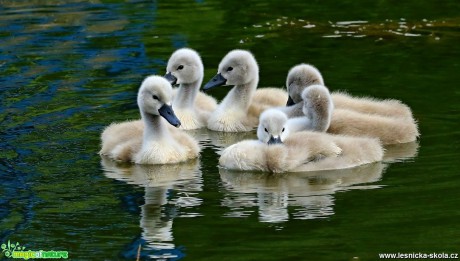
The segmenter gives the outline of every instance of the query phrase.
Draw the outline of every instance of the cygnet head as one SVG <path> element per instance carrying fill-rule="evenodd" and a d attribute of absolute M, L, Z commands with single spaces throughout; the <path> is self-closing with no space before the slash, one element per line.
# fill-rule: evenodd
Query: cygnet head
<path fill-rule="evenodd" d="M 312 122 L 313 126 L 313 130 L 322 132 L 326 131 L 329 127 L 333 109 L 334 108 L 332 98 L 328 89 L 328 88 L 322 85 L 310 85 L 302 92 L 301 96 L 303 100 L 304 104 L 302 111 Z"/>
<path fill-rule="evenodd" d="M 202 81 L 204 71 L 202 62 L 201 58 L 197 52 L 189 48 L 183 48 L 177 50 L 173 53 L 168 61 L 167 68 L 166 67 L 167 72 L 164 77 L 173 85 L 182 83 L 187 84 L 193 83 L 198 81 Z"/>
<path fill-rule="evenodd" d="M 228 53 L 222 60 L 219 65 L 218 70 L 218 74 L 213 77 L 204 87 L 203 89 L 206 90 L 219 86 L 224 85 L 242 85 L 247 84 L 254 81 L 258 81 L 259 68 L 255 59 L 253 55 L 249 51 L 243 50 L 233 50 Z"/>
<path fill-rule="evenodd" d="M 257 136 L 259 140 L 265 143 L 270 144 L 275 144 L 282 143 L 287 137 L 289 133 L 288 132 L 287 123 L 288 119 L 286 115 L 282 112 L 278 110 L 274 109 L 269 109 L 265 111 L 260 115 L 259 123 L 257 131 Z"/>
<path fill-rule="evenodd" d="M 171 105 L 172 95 L 172 89 L 171 85 L 167 80 L 160 76 L 149 76 L 143 81 L 139 90 L 137 100 L 139 108 L 142 114 L 152 115 L 157 116 L 159 115 L 166 119 L 170 124 L 178 128 L 181 124 L 179 120 L 176 116 L 173 110 Z"/>
<path fill-rule="evenodd" d="M 306 64 L 300 64 L 291 68 L 288 74 L 286 82 L 286 86 L 289 94 L 289 99 L 287 103 L 287 106 L 293 105 L 302 101 L 301 95 L 303 90 L 307 87 L 314 84 L 324 85 L 324 81 L 322 76 L 318 69 L 312 65 Z"/>

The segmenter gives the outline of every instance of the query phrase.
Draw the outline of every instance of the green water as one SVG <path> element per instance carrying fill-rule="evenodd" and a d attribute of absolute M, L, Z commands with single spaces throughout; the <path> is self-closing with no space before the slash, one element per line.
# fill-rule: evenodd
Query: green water
<path fill-rule="evenodd" d="M 197 260 L 353 260 L 378 260 L 378 253 L 460 253 L 459 130 L 460 102 L 460 1 L 454 1 L 240 1 L 50 1 L 0 1 L 0 178 L 0 243 L 18 242 L 29 250 L 67 250 L 72 260 L 100 260 L 135 259 L 140 244 L 142 259 Z M 192 132 L 204 149 L 199 160 L 185 164 L 145 168 L 130 165 L 118 166 L 98 156 L 100 131 L 110 123 L 139 117 L 135 100 L 137 88 L 145 75 L 164 73 L 167 59 L 174 50 L 185 46 L 194 48 L 201 54 L 205 67 L 205 82 L 215 74 L 220 59 L 231 49 L 239 48 L 251 50 L 259 63 L 261 86 L 283 86 L 290 67 L 303 61 L 319 67 L 330 90 L 344 89 L 353 94 L 399 99 L 410 106 L 419 124 L 421 138 L 417 143 L 387 148 L 387 161 L 350 170 L 275 176 L 224 171 L 217 167 L 218 154 L 224 146 L 245 138 L 252 138 L 255 134 L 223 135 L 203 130 Z M 222 88 L 210 93 L 220 99 L 227 90 Z"/>

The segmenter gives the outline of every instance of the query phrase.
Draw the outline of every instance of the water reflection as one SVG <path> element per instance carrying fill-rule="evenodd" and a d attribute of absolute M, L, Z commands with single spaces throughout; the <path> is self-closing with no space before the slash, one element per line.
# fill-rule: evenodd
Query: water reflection
<path fill-rule="evenodd" d="M 208 134 L 209 140 L 212 145 L 216 148 L 216 153 L 221 156 L 221 152 L 227 147 L 243 140 L 251 139 L 255 139 L 257 138 L 255 132 L 242 132 L 236 133 L 228 132 L 224 132 L 210 131 L 209 129 Z"/>
<path fill-rule="evenodd" d="M 147 245 L 142 247 L 143 256 L 158 259 L 178 258 L 183 256 L 182 249 L 175 244 L 172 227 L 174 218 L 195 217 L 202 215 L 194 210 L 197 206 L 201 205 L 202 201 L 198 196 L 198 193 L 203 190 L 202 178 L 199 161 L 197 160 L 182 164 L 160 165 L 135 165 L 119 164 L 106 158 L 102 158 L 101 164 L 107 177 L 133 184 L 144 188 L 144 194 L 145 204 L 141 206 L 140 225 L 142 232 L 141 236 Z"/>
<path fill-rule="evenodd" d="M 198 142 L 202 148 L 207 147 L 209 144 L 209 136 L 208 131 L 206 128 L 202 128 L 200 129 L 184 130 L 184 131 L 198 141 Z"/>
<path fill-rule="evenodd" d="M 396 144 L 385 146 L 385 151 L 383 159 L 384 162 L 400 162 L 404 161 L 409 160 L 416 157 L 418 153 L 419 145 L 418 140 L 413 142 L 400 144 Z"/>
<path fill-rule="evenodd" d="M 254 207 L 258 207 L 258 214 L 260 222 L 269 222 L 273 223 L 284 222 L 290 219 L 310 219 L 325 218 L 334 214 L 334 192 L 355 189 L 374 189 L 382 186 L 368 184 L 380 180 L 387 165 L 382 163 L 373 163 L 349 169 L 298 173 L 291 173 L 279 175 L 230 171 L 222 168 L 218 169 L 224 186 L 227 190 L 221 204 L 231 209 L 225 216 L 230 217 L 246 217 L 255 212 Z"/>

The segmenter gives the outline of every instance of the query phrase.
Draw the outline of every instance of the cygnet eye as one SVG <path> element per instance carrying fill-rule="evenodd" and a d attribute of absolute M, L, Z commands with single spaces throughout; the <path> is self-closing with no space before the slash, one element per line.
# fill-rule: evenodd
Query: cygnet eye
<path fill-rule="evenodd" d="M 185 67 L 183 65 L 179 65 L 177 69 L 177 70 L 181 70 Z"/>
<path fill-rule="evenodd" d="M 268 134 L 268 132 L 267 128 L 264 128 L 265 132 L 267 132 Z"/>
<path fill-rule="evenodd" d="M 228 67 L 227 70 L 227 72 L 229 72 L 233 70 L 233 67 Z"/>
<path fill-rule="evenodd" d="M 285 128 L 283 128 L 282 131 L 283 133 L 285 130 Z"/>
<path fill-rule="evenodd" d="M 156 100 L 160 100 L 159 99 L 157 95 L 153 95 L 152 98 Z"/>

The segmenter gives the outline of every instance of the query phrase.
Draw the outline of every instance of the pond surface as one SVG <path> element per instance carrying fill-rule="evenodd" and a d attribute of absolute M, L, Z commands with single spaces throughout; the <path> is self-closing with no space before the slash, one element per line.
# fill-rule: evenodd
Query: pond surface
<path fill-rule="evenodd" d="M 184 1 L 41 1 L 0 1 L 0 150 L 0 242 L 18 242 L 29 250 L 66 250 L 72 260 L 96 260 L 135 259 L 140 245 L 141 259 L 198 260 L 378 260 L 378 253 L 460 253 L 460 178 L 459 174 L 460 126 L 460 2 L 456 0 L 391 2 L 385 1 Z M 136 102 L 136 92 L 143 78 L 151 74 L 164 74 L 166 62 L 173 51 L 184 46 L 193 48 L 201 54 L 205 67 L 205 82 L 215 74 L 220 59 L 231 49 L 240 48 L 252 51 L 260 64 L 260 86 L 283 86 L 289 68 L 303 61 L 319 67 L 330 90 L 346 90 L 353 95 L 400 99 L 411 107 L 419 125 L 422 138 L 416 143 L 388 147 L 385 161 L 347 170 L 279 175 L 229 172 L 218 168 L 217 161 L 222 148 L 239 140 L 255 137 L 254 133 L 227 135 L 201 130 L 192 132 L 204 149 L 199 160 L 178 165 L 146 167 L 116 164 L 98 156 L 100 131 L 111 122 L 139 118 Z M 210 93 L 219 99 L 223 97 L 228 89 L 222 88 Z"/>

